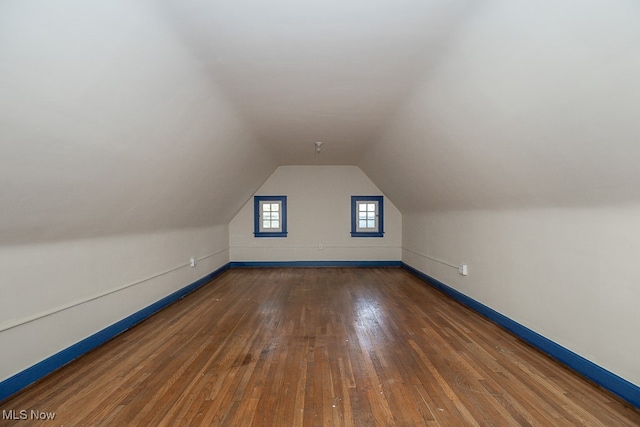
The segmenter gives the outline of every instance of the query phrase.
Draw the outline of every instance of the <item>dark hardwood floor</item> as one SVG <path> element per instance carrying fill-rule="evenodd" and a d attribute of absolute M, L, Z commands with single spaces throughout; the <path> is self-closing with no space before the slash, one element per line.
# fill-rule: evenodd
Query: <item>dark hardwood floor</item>
<path fill-rule="evenodd" d="M 486 320 L 463 307 L 401 269 L 305 268 L 297 269 L 233 269 L 216 280 L 0 405 L 0 411 L 21 410 L 57 413 L 54 421 L 0 421 L 1 425 L 112 426 L 209 425 L 266 426 L 394 426 L 640 426 L 640 412 L 579 377 Z"/>

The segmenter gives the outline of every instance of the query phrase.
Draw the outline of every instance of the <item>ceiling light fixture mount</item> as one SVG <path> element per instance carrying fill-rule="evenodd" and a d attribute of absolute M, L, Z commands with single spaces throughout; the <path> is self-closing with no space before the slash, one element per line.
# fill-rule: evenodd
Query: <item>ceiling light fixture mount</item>
<path fill-rule="evenodd" d="M 321 152 L 321 147 L 323 144 L 323 142 L 315 142 L 315 153 L 316 155 Z"/>

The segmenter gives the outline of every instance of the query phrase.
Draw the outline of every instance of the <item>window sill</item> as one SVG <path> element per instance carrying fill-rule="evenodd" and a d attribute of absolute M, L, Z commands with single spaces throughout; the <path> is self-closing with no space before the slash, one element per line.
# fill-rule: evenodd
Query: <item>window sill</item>
<path fill-rule="evenodd" d="M 259 233 L 254 233 L 254 237 L 259 238 L 282 238 L 287 237 L 288 232 L 280 232 L 272 233 L 266 232 L 263 232 Z"/>
<path fill-rule="evenodd" d="M 385 233 L 375 232 L 351 232 L 351 237 L 383 237 L 383 234 Z"/>

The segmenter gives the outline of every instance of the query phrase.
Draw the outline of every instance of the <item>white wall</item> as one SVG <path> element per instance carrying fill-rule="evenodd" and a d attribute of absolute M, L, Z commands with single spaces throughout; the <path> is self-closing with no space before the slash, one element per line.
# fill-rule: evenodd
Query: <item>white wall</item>
<path fill-rule="evenodd" d="M 350 166 L 283 166 L 278 168 L 256 193 L 256 195 L 286 195 L 288 207 L 288 238 L 254 238 L 254 200 L 250 198 L 230 224 L 230 261 L 287 261 L 310 260 L 345 260 L 350 261 L 363 260 L 373 261 L 401 260 L 401 214 L 388 198 L 384 199 L 385 234 L 383 238 L 354 238 L 350 237 L 351 225 L 351 195 L 383 195 L 380 191 L 358 167 Z M 323 244 L 323 249 L 319 250 L 319 244 Z"/>
<path fill-rule="evenodd" d="M 640 365 L 637 358 L 640 353 L 640 270 L 637 265 L 640 248 L 640 205 L 604 208 L 564 208 L 525 210 L 459 211 L 403 215 L 403 261 L 595 363 L 640 386 Z M 470 275 L 463 277 L 452 268 L 424 258 L 415 252 L 455 264 L 468 263 Z"/>
<path fill-rule="evenodd" d="M 17 373 L 209 274 L 228 262 L 228 229 L 225 225 L 141 235 L 113 236 L 106 238 L 0 247 L 0 365 L 0 381 Z M 132 286 L 88 302 L 83 301 L 131 284 Z M 200 260 L 194 268 L 187 266 L 192 255 Z M 50 312 L 53 314 L 29 322 L 23 322 Z M 81 304 L 61 311 L 57 310 L 75 303 Z"/>

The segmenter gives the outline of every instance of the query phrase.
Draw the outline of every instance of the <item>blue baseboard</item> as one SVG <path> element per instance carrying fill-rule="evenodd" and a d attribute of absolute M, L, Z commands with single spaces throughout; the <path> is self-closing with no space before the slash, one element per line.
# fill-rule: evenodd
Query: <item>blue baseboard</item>
<path fill-rule="evenodd" d="M 253 267 L 265 268 L 270 267 L 401 267 L 401 261 L 294 261 L 290 262 L 231 262 L 191 284 L 152 304 L 112 325 L 24 370 L 5 380 L 0 383 L 0 402 L 86 353 L 90 351 L 151 316 L 162 309 L 200 287 L 212 280 L 230 268 Z"/>
<path fill-rule="evenodd" d="M 0 383 L 0 402 L 26 387 L 93 349 L 101 345 L 162 309 L 212 280 L 231 267 L 226 264 L 220 268 L 191 284 L 183 288 L 104 329 L 26 369 Z"/>
<path fill-rule="evenodd" d="M 402 267 L 425 282 L 502 327 L 533 346 L 582 375 L 625 400 L 637 408 L 640 408 L 640 388 L 624 379 L 575 353 L 516 322 L 494 310 L 469 297 L 416 269 L 402 262 Z"/>
<path fill-rule="evenodd" d="M 249 262 L 230 262 L 230 268 L 263 268 L 286 267 L 402 267 L 402 261 L 273 261 L 253 261 Z"/>
<path fill-rule="evenodd" d="M 473 310 L 506 329 L 515 335 L 635 406 L 640 409 L 640 387 L 633 384 L 501 314 L 412 267 L 400 261 L 295 261 L 291 262 L 231 262 L 191 284 L 110 326 L 11 377 L 0 383 L 0 402 L 31 384 L 102 344 L 212 280 L 230 268 L 257 267 L 263 268 L 276 267 L 401 267 Z"/>

